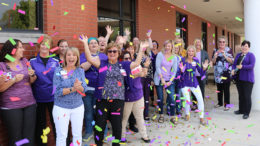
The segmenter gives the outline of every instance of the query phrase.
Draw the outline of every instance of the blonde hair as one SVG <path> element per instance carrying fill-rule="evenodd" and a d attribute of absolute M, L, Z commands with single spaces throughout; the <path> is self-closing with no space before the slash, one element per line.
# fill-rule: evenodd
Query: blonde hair
<path fill-rule="evenodd" d="M 105 49 L 105 54 L 107 55 L 108 54 L 108 50 L 114 47 L 118 49 L 119 57 L 121 54 L 121 49 L 119 45 L 113 41 L 109 43 Z"/>
<path fill-rule="evenodd" d="M 67 65 L 66 56 L 68 52 L 69 51 L 73 51 L 71 52 L 77 56 L 77 60 L 75 66 L 78 67 L 80 66 L 80 63 L 79 52 L 78 48 L 74 47 L 69 47 L 66 51 L 64 55 L 65 57 L 63 58 L 65 58 L 63 63 L 63 67 L 66 67 Z"/>
<path fill-rule="evenodd" d="M 40 48 L 40 45 L 43 43 L 49 42 L 49 46 L 50 48 L 48 49 L 51 49 L 53 45 L 53 41 L 51 37 L 50 36 L 45 34 L 44 36 L 43 34 L 43 40 L 39 43 L 37 45 L 38 48 Z"/>
<path fill-rule="evenodd" d="M 194 45 L 196 49 L 196 45 L 197 41 L 200 41 L 201 45 L 201 49 L 203 50 L 203 43 L 201 39 L 200 38 L 196 38 L 194 41 Z"/>
<path fill-rule="evenodd" d="M 184 49 L 185 44 L 183 39 L 180 37 L 176 37 L 174 41 L 174 42 L 178 42 L 176 41 L 180 39 L 181 41 L 181 49 Z"/>
<path fill-rule="evenodd" d="M 196 50 L 195 46 L 191 45 L 190 45 L 187 47 L 186 58 L 188 57 L 188 51 L 189 49 L 193 49 L 194 53 L 194 57 L 196 57 Z"/>
<path fill-rule="evenodd" d="M 163 53 L 165 53 L 165 49 L 166 45 L 170 43 L 172 48 L 171 51 L 172 54 L 175 55 L 175 50 L 173 40 L 166 40 L 163 45 L 163 47 L 161 51 Z"/>

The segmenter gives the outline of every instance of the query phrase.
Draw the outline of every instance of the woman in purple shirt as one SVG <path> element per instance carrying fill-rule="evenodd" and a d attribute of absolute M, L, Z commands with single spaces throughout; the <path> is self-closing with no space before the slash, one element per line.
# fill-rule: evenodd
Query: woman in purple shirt
<path fill-rule="evenodd" d="M 237 78 L 237 88 L 239 96 L 239 109 L 233 113 L 237 114 L 243 114 L 243 119 L 247 119 L 249 116 L 251 108 L 251 95 L 254 83 L 254 71 L 255 61 L 255 57 L 253 53 L 249 52 L 250 46 L 250 42 L 246 40 L 245 39 L 242 43 L 241 47 L 241 53 L 237 54 L 233 65 L 232 68 L 233 69 L 231 73 L 234 75 L 236 74 Z"/>
<path fill-rule="evenodd" d="M 95 133 L 95 143 L 99 146 L 103 146 L 103 140 L 104 132 L 106 125 L 108 119 L 111 122 L 113 134 L 115 138 L 112 142 L 114 146 L 118 146 L 121 139 L 122 129 L 122 122 L 124 103 L 125 98 L 124 94 L 125 88 L 124 80 L 126 73 L 132 71 L 130 70 L 140 65 L 142 57 L 143 51 L 144 49 L 140 49 L 137 58 L 135 62 L 118 62 L 119 57 L 121 49 L 117 44 L 113 43 L 109 43 L 105 51 L 107 55 L 107 59 L 103 60 L 98 57 L 92 57 L 88 46 L 88 39 L 85 35 L 81 35 L 79 40 L 84 43 L 85 50 L 85 54 L 88 61 L 94 66 L 99 69 L 98 84 L 96 88 L 95 93 L 97 97 L 96 108 Z M 148 48 L 148 42 L 147 42 L 141 44 L 141 48 Z"/>
<path fill-rule="evenodd" d="M 5 42 L 1 50 L 0 57 L 0 71 L 3 73 L 5 80 L 0 86 L 0 108 L 2 115 L 2 119 L 8 130 L 9 145 L 15 145 L 15 141 L 16 142 L 25 138 L 29 140 L 28 146 L 34 146 L 34 140 L 36 117 L 36 103 L 32 93 L 31 84 L 35 81 L 37 77 L 35 76 L 34 71 L 30 66 L 29 62 L 23 56 L 24 49 L 21 41 L 16 39 L 11 41 L 9 40 Z M 10 60 L 4 56 L 9 55 Z"/>
<path fill-rule="evenodd" d="M 181 85 L 182 89 L 181 89 L 183 94 L 185 98 L 186 103 L 184 103 L 183 107 L 185 107 L 186 120 L 189 120 L 190 116 L 190 104 L 192 104 L 191 100 L 190 99 L 190 92 L 192 92 L 195 96 L 198 102 L 198 111 L 200 115 L 200 124 L 204 125 L 206 124 L 204 121 L 204 104 L 201 91 L 199 85 L 199 84 L 195 75 L 196 69 L 200 74 L 201 76 L 205 75 L 206 70 L 208 66 L 208 61 L 205 61 L 202 66 L 199 63 L 199 62 L 195 57 L 196 48 L 193 46 L 189 46 L 187 49 L 187 54 L 185 58 L 182 58 L 182 60 L 180 64 L 181 80 Z"/>

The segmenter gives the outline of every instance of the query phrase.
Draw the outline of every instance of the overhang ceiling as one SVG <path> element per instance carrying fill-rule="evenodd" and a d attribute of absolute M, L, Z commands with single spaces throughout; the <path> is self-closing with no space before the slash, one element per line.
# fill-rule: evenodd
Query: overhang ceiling
<path fill-rule="evenodd" d="M 183 9 L 184 9 L 185 6 L 187 8 L 185 10 L 190 12 L 213 23 L 217 25 L 227 29 L 234 33 L 238 34 L 236 35 L 244 36 L 244 9 L 243 0 L 166 0 L 166 1 Z M 242 22 L 235 19 L 235 17 L 238 17 L 243 19 L 243 21 Z M 204 1 L 208 1 L 209 2 L 204 2 Z"/>

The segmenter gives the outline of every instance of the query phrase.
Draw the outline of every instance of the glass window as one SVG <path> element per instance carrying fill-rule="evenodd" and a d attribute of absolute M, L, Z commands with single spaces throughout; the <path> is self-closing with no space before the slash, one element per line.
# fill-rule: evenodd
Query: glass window
<path fill-rule="evenodd" d="M 135 0 L 98 0 L 98 32 L 99 36 L 104 36 L 106 35 L 106 31 L 105 29 L 106 25 L 111 25 L 114 30 L 114 32 L 110 38 L 110 39 L 114 41 L 117 35 L 124 35 L 124 29 L 128 27 L 131 33 L 131 38 L 135 36 L 135 22 L 134 18 L 135 12 Z"/>
<path fill-rule="evenodd" d="M 31 0 L 22 0 L 24 1 L 17 0 L 13 0 L 7 5 L 0 5 L 0 27 L 1 27 L 3 31 L 10 31 L 15 30 L 13 31 L 22 30 L 36 30 L 41 29 L 42 24 L 41 15 L 41 0 L 35 0 L 37 1 Z M 15 7 L 15 10 L 12 9 Z"/>
<path fill-rule="evenodd" d="M 206 22 L 202 22 L 202 37 L 201 35 L 202 38 L 201 39 L 203 43 L 203 48 L 202 49 L 206 51 L 207 51 L 207 23 Z"/>
<path fill-rule="evenodd" d="M 103 17 L 99 17 L 98 20 L 98 30 L 99 36 L 106 36 L 106 31 L 105 27 L 108 25 L 110 25 L 114 31 L 112 35 L 110 36 L 110 40 L 111 40 L 115 41 L 117 36 L 118 35 L 120 34 L 119 25 L 119 20 L 115 19 L 107 18 Z"/>
<path fill-rule="evenodd" d="M 188 32 L 187 25 L 187 15 L 183 14 L 179 12 L 176 12 L 176 33 L 180 34 L 175 36 L 177 37 L 181 37 L 183 39 L 185 44 L 184 48 L 186 48 L 188 42 L 186 41 L 188 41 L 187 38 L 187 30 Z"/>
<path fill-rule="evenodd" d="M 120 7 L 120 0 L 98 0 L 98 16 L 109 17 L 114 18 L 118 18 L 120 15 L 119 11 Z"/>

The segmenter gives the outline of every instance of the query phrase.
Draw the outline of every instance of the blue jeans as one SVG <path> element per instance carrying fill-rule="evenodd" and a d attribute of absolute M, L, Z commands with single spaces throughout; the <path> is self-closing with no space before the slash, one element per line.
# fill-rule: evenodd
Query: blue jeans
<path fill-rule="evenodd" d="M 174 81 L 175 85 L 175 93 L 179 95 L 177 96 L 176 94 L 176 98 L 175 101 L 178 100 L 180 100 L 180 102 L 176 102 L 176 112 L 179 113 L 180 113 L 182 108 L 182 104 L 180 103 L 182 103 L 180 99 L 181 95 L 182 95 L 181 90 L 178 86 L 179 82 L 179 80 L 176 80 Z"/>
<path fill-rule="evenodd" d="M 92 121 L 94 120 L 94 106 L 96 103 L 96 98 L 94 96 L 94 92 L 96 91 L 92 91 L 90 90 L 86 92 L 86 96 L 83 99 L 85 110 L 84 116 L 85 122 L 85 133 L 88 134 L 92 134 L 93 130 L 93 126 L 95 125 L 92 125 Z"/>
<path fill-rule="evenodd" d="M 170 116 L 174 116 L 175 114 L 175 102 L 174 98 L 175 90 L 175 86 L 174 81 L 171 85 L 166 88 L 166 90 L 169 90 L 170 92 L 171 93 L 166 92 L 167 94 L 167 105 L 169 105 L 169 110 L 170 108 L 169 114 Z M 158 104 L 160 109 L 159 114 L 163 114 L 163 103 L 164 99 L 163 92 L 163 87 L 160 83 L 160 85 L 157 86 L 156 84 L 156 88 L 157 94 L 159 100 L 160 100 Z"/>

